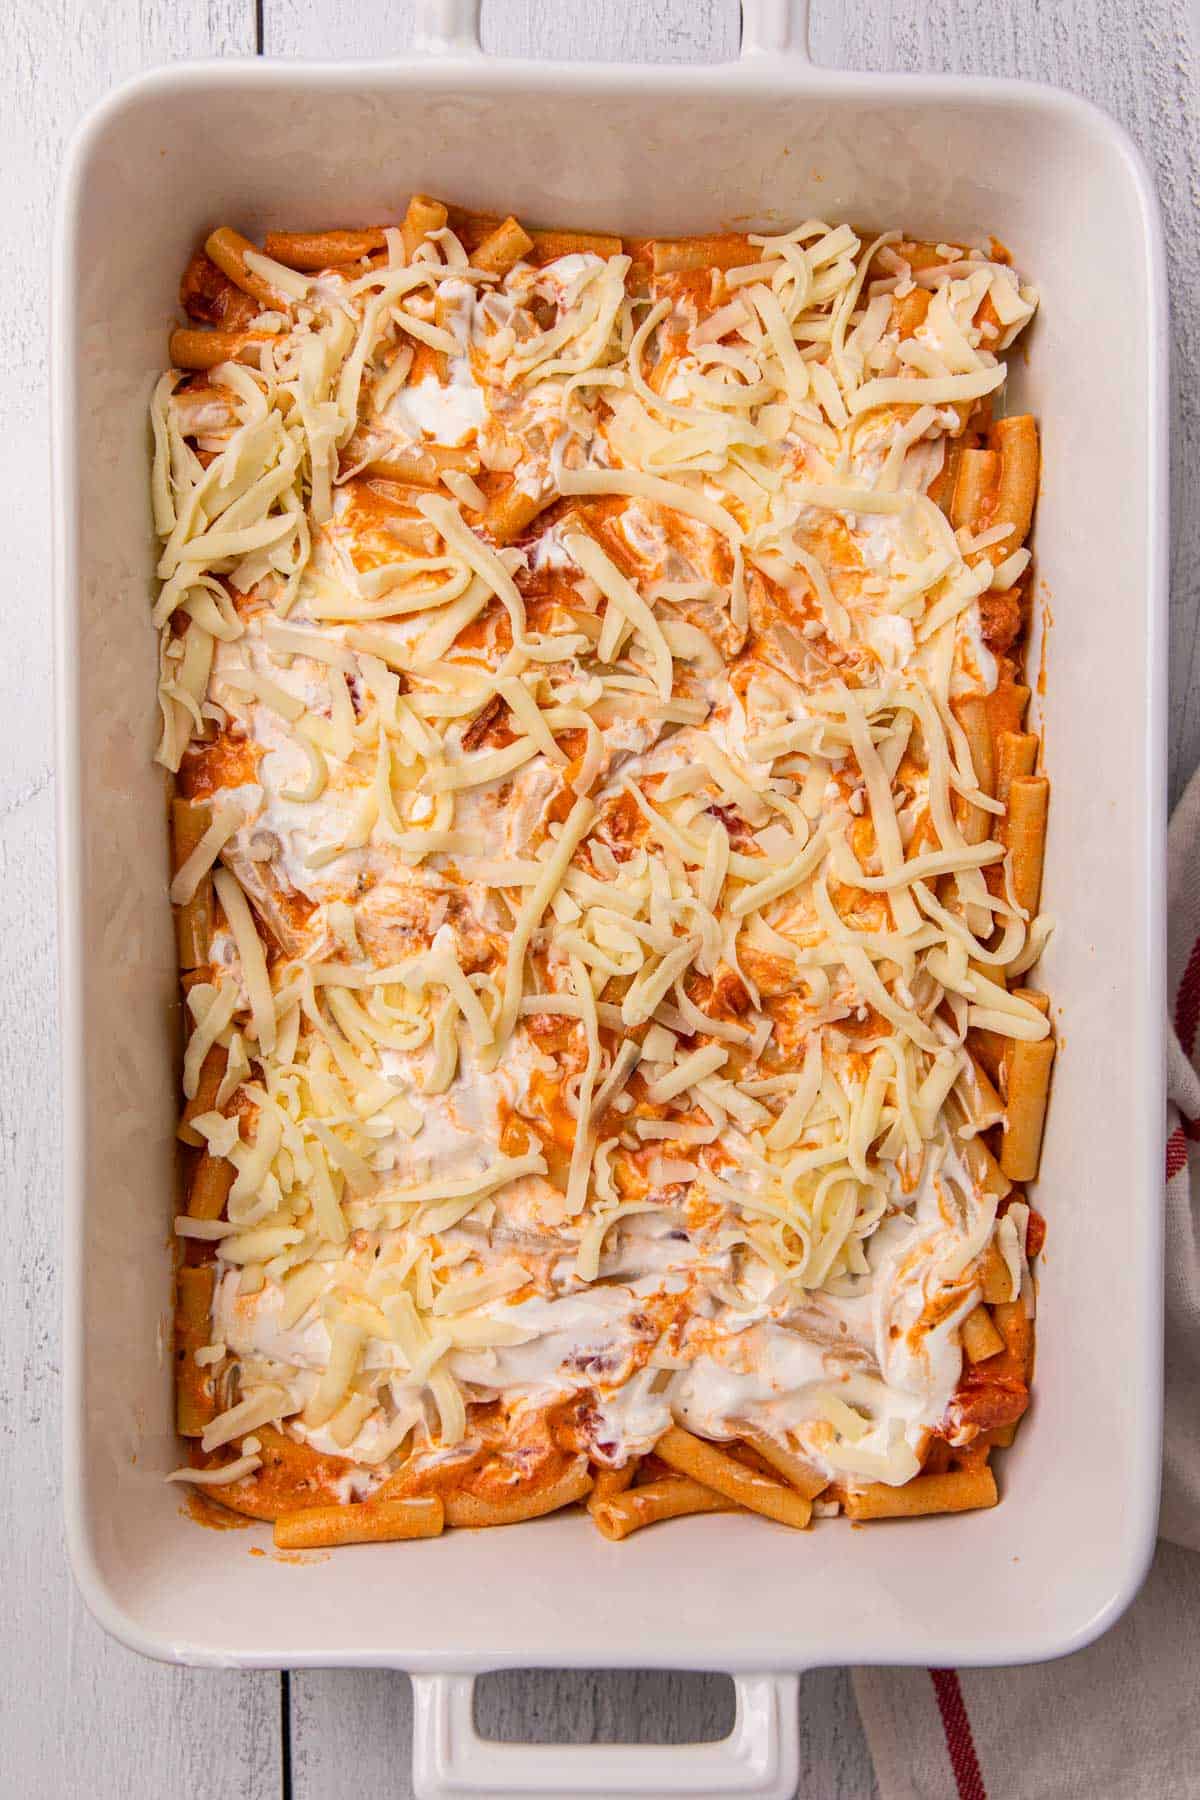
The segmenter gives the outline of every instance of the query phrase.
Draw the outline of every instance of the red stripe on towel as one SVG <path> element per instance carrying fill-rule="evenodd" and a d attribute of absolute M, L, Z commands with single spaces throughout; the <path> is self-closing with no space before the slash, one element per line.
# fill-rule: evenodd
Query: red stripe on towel
<path fill-rule="evenodd" d="M 958 1675 L 954 1669 L 930 1669 L 929 1673 L 933 1684 L 959 1800 L 988 1800 Z"/>
<path fill-rule="evenodd" d="M 1184 1128 L 1180 1126 L 1175 1128 L 1168 1139 L 1166 1149 L 1166 1177 L 1169 1182 L 1187 1163 L 1187 1152 Z"/>
<path fill-rule="evenodd" d="M 1200 938 L 1192 948 L 1183 977 L 1178 987 L 1175 1011 L 1175 1026 L 1177 1035 L 1186 1055 L 1190 1058 L 1194 1049 L 1200 1017 Z"/>

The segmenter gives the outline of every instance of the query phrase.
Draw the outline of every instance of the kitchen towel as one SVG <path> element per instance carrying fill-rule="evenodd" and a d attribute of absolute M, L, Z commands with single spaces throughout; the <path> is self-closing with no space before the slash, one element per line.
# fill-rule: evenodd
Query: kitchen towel
<path fill-rule="evenodd" d="M 865 1669 L 854 1671 L 855 1692 L 873 1758 L 880 1800 L 1191 1800 L 1200 1794 L 1200 1121 L 1200 774 L 1196 773 L 1173 815 L 1168 839 L 1168 1104 L 1164 1132 L 1166 1195 L 1166 1421 L 1159 1545 L 1144 1589 L 1118 1624 L 1090 1648 L 1051 1663 L 1000 1669 Z"/>

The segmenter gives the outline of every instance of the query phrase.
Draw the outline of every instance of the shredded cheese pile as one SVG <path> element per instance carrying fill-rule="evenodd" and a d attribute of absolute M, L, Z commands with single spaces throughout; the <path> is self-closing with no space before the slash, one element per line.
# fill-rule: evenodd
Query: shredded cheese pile
<path fill-rule="evenodd" d="M 219 912 L 209 966 L 189 988 L 184 1093 L 194 1098 L 211 1047 L 228 1053 L 216 1103 L 191 1124 L 236 1173 L 222 1219 L 179 1219 L 181 1236 L 214 1241 L 219 1275 L 206 1364 L 222 1372 L 226 1404 L 202 1439 L 213 1452 L 272 1422 L 352 1467 L 347 1494 L 363 1495 L 405 1456 L 454 1457 L 472 1446 L 472 1405 L 499 1399 L 514 1444 L 552 1401 L 585 1393 L 590 1454 L 613 1465 L 648 1447 L 672 1416 L 719 1437 L 745 1418 L 795 1438 L 821 1467 L 901 1482 L 959 1373 L 952 1329 L 978 1297 L 965 1271 L 996 1236 L 1021 1287 L 1021 1206 L 996 1223 L 999 1183 L 975 1135 L 991 1121 L 963 1043 L 969 1028 L 1039 1039 L 1047 1020 L 996 977 L 1033 962 L 1047 930 L 1017 905 L 960 713 L 1016 679 L 981 631 L 981 599 L 1013 592 L 1029 560 L 1003 533 L 956 534 L 932 496 L 949 444 L 1004 383 L 1003 355 L 1037 304 L 1005 261 L 956 247 L 914 269 L 895 233 L 865 245 L 849 228 L 812 221 L 754 244 L 745 266 L 658 278 L 628 253 L 480 271 L 452 230 L 435 231 L 407 262 L 398 231 L 380 262 L 308 277 L 255 258 L 279 305 L 260 315 L 261 363 L 162 376 L 152 402 L 163 762 L 212 818 L 171 893 L 185 904 L 213 866 Z M 515 500 L 529 519 L 511 542 L 491 524 Z M 930 296 L 916 330 L 902 329 L 902 301 L 920 289 Z"/>

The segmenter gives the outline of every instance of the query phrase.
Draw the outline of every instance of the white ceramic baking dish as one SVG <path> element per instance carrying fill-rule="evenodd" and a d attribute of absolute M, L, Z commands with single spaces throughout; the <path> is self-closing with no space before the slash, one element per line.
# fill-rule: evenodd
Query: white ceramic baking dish
<path fill-rule="evenodd" d="M 88 1605 L 113 1634 L 153 1657 L 224 1666 L 374 1665 L 415 1673 L 419 1793 L 792 1794 L 796 1775 L 795 1670 L 831 1663 L 1014 1663 L 1080 1648 L 1112 1622 L 1139 1587 L 1154 1537 L 1160 1428 L 1162 1118 L 1166 307 L 1159 221 L 1144 167 L 1116 126 L 1080 101 L 1044 88 L 978 80 L 865 77 L 818 70 L 806 60 L 803 9 L 752 0 L 736 65 L 698 68 L 563 66 L 485 60 L 470 0 L 420 0 L 421 50 L 378 65 L 209 64 L 163 70 L 126 87 L 93 113 L 73 143 L 60 194 L 55 279 L 61 911 L 66 1183 L 66 1496 L 70 1553 Z M 163 357 L 179 271 L 198 233 L 226 218 L 246 230 L 362 223 L 393 215 L 413 187 L 536 221 L 665 233 L 820 215 L 941 238 L 997 232 L 1040 284 L 1044 311 L 1014 369 L 1010 405 L 1035 410 L 1045 429 L 1045 477 L 1036 533 L 1038 568 L 1053 611 L 1044 713 L 1054 800 L 1045 893 L 1063 923 L 1044 964 L 1063 1038 L 1039 1195 L 1048 1218 L 1035 1408 L 1003 1470 L 1004 1503 L 991 1513 L 797 1537 L 745 1517 L 696 1518 L 611 1546 L 576 1516 L 294 1563 L 246 1553 L 266 1537 L 198 1530 L 160 1477 L 174 1462 L 169 1342 L 177 1014 L 161 777 L 153 767 L 155 643 L 148 621 L 153 549 L 146 490 L 146 402 Z M 471 1673 L 502 1665 L 620 1665 L 726 1669 L 739 1677 L 738 1729 L 719 1746 L 563 1751 L 480 1744 L 471 1725 Z"/>

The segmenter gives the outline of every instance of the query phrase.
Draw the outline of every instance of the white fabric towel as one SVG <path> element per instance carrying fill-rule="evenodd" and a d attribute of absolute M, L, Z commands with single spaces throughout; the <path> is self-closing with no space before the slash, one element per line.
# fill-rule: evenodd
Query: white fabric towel
<path fill-rule="evenodd" d="M 1159 1550 L 1144 1588 L 1123 1619 L 1091 1648 L 1054 1663 L 1004 1669 L 971 1670 L 865 1669 L 854 1674 L 855 1691 L 875 1766 L 881 1800 L 1192 1800 L 1200 1794 L 1200 1150 L 1200 779 L 1197 772 L 1171 819 L 1168 852 L 1168 1106 L 1165 1127 L 1166 1207 L 1166 1426 Z"/>

